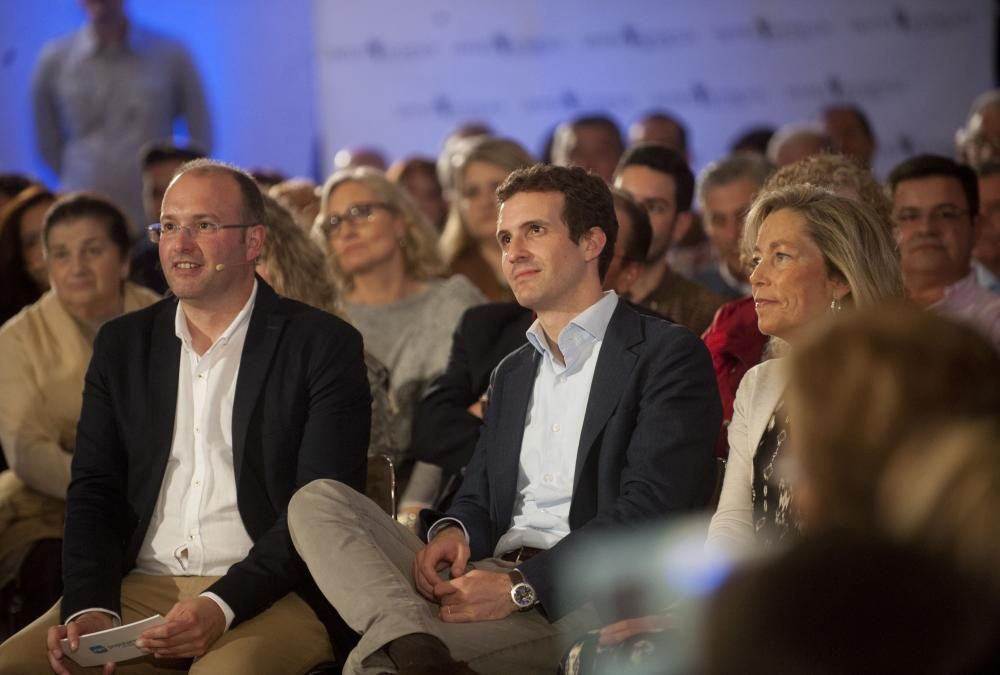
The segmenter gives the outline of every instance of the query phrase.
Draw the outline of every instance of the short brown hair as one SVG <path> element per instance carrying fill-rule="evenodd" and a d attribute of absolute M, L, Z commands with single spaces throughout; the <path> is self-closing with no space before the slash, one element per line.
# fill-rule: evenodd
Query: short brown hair
<path fill-rule="evenodd" d="M 536 165 L 513 171 L 497 190 L 498 201 L 501 205 L 515 195 L 522 192 L 537 193 L 561 193 L 564 199 L 562 218 L 569 230 L 570 239 L 575 243 L 593 227 L 598 227 L 605 233 L 607 241 L 599 256 L 598 263 L 599 277 L 602 281 L 613 257 L 618 228 L 613 199 L 610 190 L 603 180 L 579 167 L 565 167 L 549 165 Z"/>

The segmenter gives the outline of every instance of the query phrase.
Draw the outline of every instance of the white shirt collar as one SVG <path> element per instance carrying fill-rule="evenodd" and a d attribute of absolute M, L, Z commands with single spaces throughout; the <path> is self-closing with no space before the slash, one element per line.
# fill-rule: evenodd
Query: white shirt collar
<path fill-rule="evenodd" d="M 226 329 L 208 350 L 210 350 L 217 344 L 227 345 L 235 332 L 248 322 L 253 309 L 258 288 L 258 284 L 255 277 L 251 294 L 244 306 Z M 182 308 L 182 301 L 178 301 L 175 316 L 175 334 L 182 342 L 187 349 L 192 350 L 191 337 L 187 321 Z"/>

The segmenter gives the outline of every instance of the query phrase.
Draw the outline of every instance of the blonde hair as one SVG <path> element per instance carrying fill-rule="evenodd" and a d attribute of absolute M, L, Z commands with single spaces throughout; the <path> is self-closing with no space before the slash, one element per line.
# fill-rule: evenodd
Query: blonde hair
<path fill-rule="evenodd" d="M 888 461 L 899 446 L 909 440 L 922 437 L 952 422 L 1000 419 L 1000 353 L 973 328 L 908 305 L 893 304 L 859 310 L 841 318 L 797 348 L 792 355 L 787 395 L 796 453 L 817 505 L 813 512 L 822 523 L 853 528 L 865 528 L 875 513 L 876 487 Z"/>
<path fill-rule="evenodd" d="M 266 235 L 259 261 L 267 265 L 270 283 L 279 294 L 327 311 L 334 314 L 340 314 L 337 290 L 330 273 L 324 253 L 319 247 L 295 221 L 290 211 L 271 196 L 264 194 L 264 205 L 265 215 L 264 224 Z"/>
<path fill-rule="evenodd" d="M 440 250 L 445 263 L 450 265 L 455 258 L 473 243 L 460 205 L 466 168 L 471 162 L 480 161 L 495 165 L 505 170 L 509 173 L 517 169 L 533 165 L 535 161 L 525 149 L 513 140 L 498 138 L 490 136 L 477 136 L 465 140 L 452 155 L 452 175 L 454 183 L 454 192 L 448 216 L 440 240 Z"/>
<path fill-rule="evenodd" d="M 903 289 L 898 253 L 890 229 L 869 206 L 812 185 L 794 185 L 761 193 L 755 201 L 746 219 L 742 243 L 744 255 L 749 259 L 764 222 L 771 214 L 788 209 L 800 215 L 806 220 L 806 230 L 809 237 L 819 248 L 823 256 L 829 273 L 841 276 L 850 287 L 850 296 L 843 299 L 848 306 L 867 306 L 901 296 Z"/>
<path fill-rule="evenodd" d="M 401 244 L 407 277 L 418 280 L 427 280 L 440 275 L 443 265 L 437 249 L 437 236 L 433 227 L 408 194 L 399 186 L 389 181 L 382 171 L 369 167 L 353 167 L 336 172 L 324 184 L 321 194 L 320 212 L 312 228 L 312 236 L 327 253 L 331 271 L 337 284 L 345 290 L 353 288 L 352 276 L 343 271 L 332 253 L 323 227 L 331 195 L 341 186 L 350 182 L 362 184 L 369 188 L 378 200 L 389 204 L 406 225 Z"/>
<path fill-rule="evenodd" d="M 877 492 L 879 522 L 891 534 L 903 539 L 916 541 L 951 557 L 967 571 L 985 576 L 995 588 L 1000 589 L 1000 488 L 1000 423 L 996 419 L 954 424 L 907 444 L 890 458 Z"/>
<path fill-rule="evenodd" d="M 859 166 L 855 161 L 845 155 L 832 153 L 823 153 L 811 156 L 784 167 L 773 173 L 763 185 L 762 191 L 766 192 L 796 185 L 808 184 L 824 188 L 837 193 L 849 191 L 855 194 L 859 200 L 872 208 L 886 227 L 891 229 L 891 203 L 883 188 L 868 171 Z"/>

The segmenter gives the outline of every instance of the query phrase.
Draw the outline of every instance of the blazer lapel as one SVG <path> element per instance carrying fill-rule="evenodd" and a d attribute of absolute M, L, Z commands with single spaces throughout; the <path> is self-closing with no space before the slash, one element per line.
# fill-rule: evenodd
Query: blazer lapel
<path fill-rule="evenodd" d="M 490 490 L 495 499 L 494 507 L 498 516 L 495 523 L 504 528 L 509 523 L 517 493 L 517 483 L 519 471 L 519 460 L 526 418 L 540 355 L 530 344 L 517 355 L 517 362 L 508 374 L 505 380 L 501 403 L 503 412 L 501 416 L 506 424 L 499 430 L 500 438 L 496 459 L 491 462 L 492 473 L 494 477 Z"/>
<path fill-rule="evenodd" d="M 588 456 L 599 434 L 617 406 L 629 377 L 638 360 L 638 356 L 630 349 L 644 339 L 640 316 L 629 308 L 622 299 L 618 305 L 608 326 L 595 369 L 577 453 L 574 478 L 574 495 Z"/>
<path fill-rule="evenodd" d="M 768 362 L 765 370 L 761 373 L 751 401 L 750 410 L 750 420 L 748 428 L 748 439 L 751 456 L 755 455 L 757 448 L 774 410 L 784 393 L 786 381 L 786 366 L 785 359 L 779 358 Z"/>
<path fill-rule="evenodd" d="M 243 462 L 249 426 L 256 401 L 267 378 L 269 367 L 277 346 L 286 317 L 278 310 L 279 296 L 258 276 L 258 291 L 247 332 L 240 364 L 235 395 L 232 420 L 233 430 L 234 472 L 238 484 Z"/>
<path fill-rule="evenodd" d="M 164 303 L 161 310 L 154 319 L 152 336 L 150 345 L 149 368 L 147 377 L 150 411 L 147 418 L 151 441 L 149 447 L 152 451 L 133 458 L 144 464 L 138 475 L 164 475 L 171 447 L 176 414 L 181 341 L 176 335 L 175 324 L 177 301 Z M 155 482 L 154 499 L 159 489 L 159 483 Z"/>

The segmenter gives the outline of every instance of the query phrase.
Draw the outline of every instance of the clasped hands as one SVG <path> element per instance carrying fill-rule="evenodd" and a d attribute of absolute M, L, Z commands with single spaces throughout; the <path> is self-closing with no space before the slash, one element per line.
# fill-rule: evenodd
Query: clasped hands
<path fill-rule="evenodd" d="M 145 630 L 135 644 L 146 653 L 159 658 L 192 658 L 202 656 L 226 630 L 225 616 L 217 603 L 210 598 L 200 596 L 176 603 L 165 617 L 167 623 Z M 69 638 L 70 648 L 74 653 L 79 646 L 79 637 L 113 627 L 112 616 L 104 612 L 88 612 L 77 617 L 67 625 L 61 625 L 50 628 L 47 637 L 48 656 L 52 670 L 59 675 L 71 675 L 62 662 L 65 657 L 60 646 L 60 639 Z M 114 663 L 104 665 L 103 675 L 111 675 L 114 671 Z"/>
<path fill-rule="evenodd" d="M 465 570 L 471 553 L 462 530 L 457 527 L 448 527 L 437 534 L 414 558 L 413 575 L 418 592 L 429 600 L 440 604 L 439 617 L 444 622 L 469 622 L 502 619 L 514 612 L 515 608 L 510 596 L 511 584 L 510 577 L 506 573 L 480 570 Z M 439 572 L 450 567 L 451 580 L 445 581 L 440 578 Z"/>

